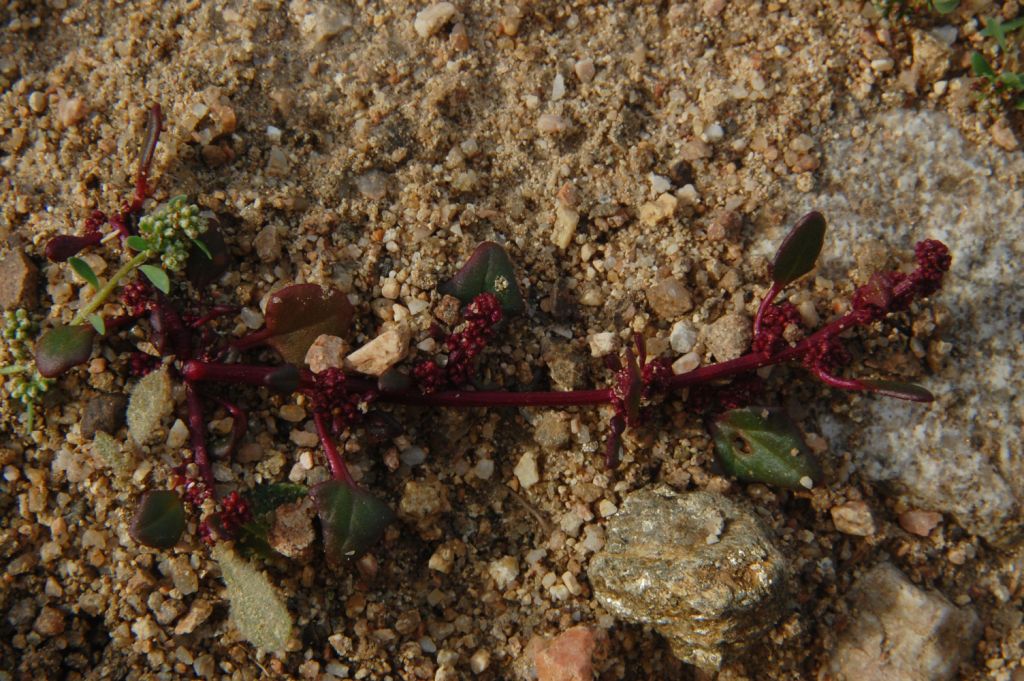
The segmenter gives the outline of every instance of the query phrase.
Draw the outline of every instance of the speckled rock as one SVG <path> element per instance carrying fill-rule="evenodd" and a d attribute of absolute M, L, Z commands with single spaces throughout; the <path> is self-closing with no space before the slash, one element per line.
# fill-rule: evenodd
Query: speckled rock
<path fill-rule="evenodd" d="M 792 198 L 794 216 L 812 207 L 822 211 L 830 221 L 822 267 L 824 276 L 837 277 L 850 267 L 855 244 L 877 239 L 891 250 L 909 248 L 920 238 L 939 238 L 949 246 L 954 262 L 942 290 L 933 297 L 946 319 L 932 336 L 922 333 L 918 343 L 922 376 L 908 376 L 938 396 L 935 403 L 924 405 L 888 399 L 856 400 L 849 422 L 827 413 L 819 421 L 832 451 L 850 451 L 857 466 L 883 489 L 902 496 L 909 505 L 951 515 L 959 525 L 991 542 L 1009 546 L 1024 534 L 1024 452 L 1019 435 L 1024 426 L 1024 358 L 1017 329 L 1024 312 L 1024 299 L 1019 294 L 1019 283 L 1024 276 L 1024 222 L 1009 218 L 1024 213 L 1024 194 L 1015 183 L 1024 173 L 1024 158 L 992 147 L 979 148 L 967 142 L 944 113 L 898 111 L 865 122 L 865 131 L 859 139 L 841 138 L 825 147 L 826 167 L 823 183 L 832 193 Z"/>
<path fill-rule="evenodd" d="M 626 621 L 651 625 L 668 639 L 674 653 L 683 660 L 706 669 L 718 669 L 726 656 L 737 654 L 771 628 L 783 612 L 787 598 L 787 565 L 761 522 L 744 507 L 719 494 L 707 492 L 677 493 L 666 487 L 640 490 L 628 496 L 608 525 L 606 547 L 592 559 L 588 572 L 596 597 L 609 612 Z"/>
<path fill-rule="evenodd" d="M 35 307 L 38 301 L 38 268 L 21 250 L 12 250 L 0 258 L 0 310 Z"/>
<path fill-rule="evenodd" d="M 954 607 L 942 594 L 921 589 L 910 582 L 899 570 L 888 563 L 882 563 L 861 577 L 852 589 L 850 597 L 852 621 L 843 634 L 831 659 L 831 669 L 838 681 L 946 681 L 955 677 L 959 663 L 970 653 L 981 631 L 979 619 L 972 609 Z"/>
<path fill-rule="evenodd" d="M 722 316 L 709 326 L 705 328 L 704 339 L 708 349 L 717 361 L 721 362 L 732 360 L 744 354 L 749 347 L 752 337 L 752 322 L 748 317 L 738 314 L 730 313 Z"/>
<path fill-rule="evenodd" d="M 83 437 L 91 440 L 98 430 L 111 434 L 116 434 L 117 430 L 124 424 L 126 416 L 127 397 L 119 394 L 102 394 L 88 400 L 80 424 L 80 430 Z"/>

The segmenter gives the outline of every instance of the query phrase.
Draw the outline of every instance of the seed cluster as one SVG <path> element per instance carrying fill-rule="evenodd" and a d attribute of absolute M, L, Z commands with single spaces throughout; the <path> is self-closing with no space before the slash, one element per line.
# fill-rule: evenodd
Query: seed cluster
<path fill-rule="evenodd" d="M 186 264 L 191 246 L 206 232 L 208 227 L 206 219 L 201 216 L 197 205 L 187 203 L 187 196 L 181 195 L 172 199 L 152 213 L 141 218 L 139 225 L 139 234 L 151 244 L 154 252 L 158 253 L 164 266 L 175 272 L 181 271 Z"/>
<path fill-rule="evenodd" d="M 4 378 L 4 385 L 10 398 L 19 401 L 26 407 L 36 403 L 55 381 L 41 376 L 35 368 L 31 345 L 38 333 L 38 324 L 32 321 L 24 309 L 4 311 L 2 319 L 2 336 L 6 349 L 10 356 L 10 361 L 6 362 L 5 366 L 24 367 L 24 371 L 12 374 Z"/>

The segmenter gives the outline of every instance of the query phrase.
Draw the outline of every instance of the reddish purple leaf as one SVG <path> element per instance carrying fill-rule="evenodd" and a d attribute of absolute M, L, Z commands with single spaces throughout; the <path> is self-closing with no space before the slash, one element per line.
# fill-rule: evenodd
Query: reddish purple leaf
<path fill-rule="evenodd" d="M 304 364 L 307 351 L 318 336 L 325 334 L 343 337 L 347 335 L 354 311 L 345 294 L 333 288 L 326 289 L 316 284 L 300 284 L 286 287 L 271 295 L 265 314 L 267 334 L 265 342 L 278 351 L 286 362 L 300 365 Z"/>
<path fill-rule="evenodd" d="M 772 266 L 772 278 L 774 283 L 785 286 L 812 270 L 822 247 L 826 226 L 825 218 L 818 211 L 812 211 L 798 220 L 779 248 Z"/>
<path fill-rule="evenodd" d="M 395 518 L 394 512 L 382 501 L 360 489 L 352 487 L 338 480 L 328 480 L 313 487 L 310 493 L 318 512 L 324 537 L 324 546 L 328 563 L 336 565 L 359 557 L 377 543 L 386 528 Z"/>
<path fill-rule="evenodd" d="M 483 242 L 476 249 L 456 275 L 449 281 L 439 287 L 439 291 L 444 294 L 453 295 L 465 304 L 469 304 L 478 294 L 486 292 L 494 294 L 499 300 L 504 311 L 509 314 L 522 313 L 525 308 L 522 296 L 516 280 L 512 261 L 503 247 L 495 242 Z"/>
<path fill-rule="evenodd" d="M 71 368 L 87 361 L 92 354 L 92 343 L 95 332 L 91 326 L 77 325 L 75 326 L 57 326 L 44 333 L 37 343 L 35 352 L 37 368 L 42 376 L 49 378 L 56 377 Z"/>
<path fill-rule="evenodd" d="M 208 257 L 198 246 L 191 249 L 186 264 L 186 275 L 188 279 L 195 287 L 200 289 L 208 286 L 218 279 L 227 269 L 230 262 L 230 255 L 216 218 L 210 217 L 208 224 L 208 230 L 199 237 L 210 254 Z"/>

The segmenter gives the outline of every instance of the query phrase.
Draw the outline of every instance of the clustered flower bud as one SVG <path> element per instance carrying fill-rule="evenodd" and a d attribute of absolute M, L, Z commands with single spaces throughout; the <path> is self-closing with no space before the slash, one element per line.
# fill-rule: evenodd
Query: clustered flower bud
<path fill-rule="evenodd" d="M 752 343 L 752 351 L 771 355 L 785 348 L 788 344 L 785 338 L 786 329 L 792 325 L 799 327 L 802 322 L 800 315 L 795 306 L 790 303 L 782 303 L 767 306 L 761 319 L 761 324 Z"/>
<path fill-rule="evenodd" d="M 4 365 L 24 366 L 24 371 L 7 376 L 3 378 L 4 387 L 10 399 L 18 400 L 26 406 L 36 403 L 55 381 L 41 376 L 35 368 L 31 345 L 38 334 L 38 325 L 32 320 L 24 309 L 4 311 L 2 318 L 2 330 L 0 330 L 9 359 Z"/>
<path fill-rule="evenodd" d="M 163 265 L 173 271 L 181 271 L 185 265 L 193 242 L 206 232 L 208 227 L 206 219 L 201 216 L 197 205 L 187 203 L 187 196 L 181 195 L 172 199 L 152 213 L 141 218 L 139 222 L 139 234 L 151 244 L 155 252 L 159 254 Z"/>

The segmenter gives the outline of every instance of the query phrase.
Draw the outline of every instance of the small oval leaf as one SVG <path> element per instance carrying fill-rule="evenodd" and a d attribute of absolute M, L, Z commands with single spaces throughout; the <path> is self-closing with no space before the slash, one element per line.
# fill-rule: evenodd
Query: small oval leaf
<path fill-rule="evenodd" d="M 105 335 L 106 332 L 105 327 L 105 322 L 102 316 L 96 313 L 91 313 L 87 318 L 91 325 L 99 335 Z"/>
<path fill-rule="evenodd" d="M 821 480 L 821 470 L 805 443 L 799 429 L 779 408 L 749 407 L 731 410 L 715 419 L 711 427 L 718 459 L 727 472 L 744 481 L 761 482 L 792 489 L 808 488 Z"/>
<path fill-rule="evenodd" d="M 153 247 L 151 243 L 142 237 L 135 235 L 130 235 L 125 241 L 126 245 L 133 250 L 139 252 L 143 252 L 149 250 L 153 250 Z"/>
<path fill-rule="evenodd" d="M 821 213 L 813 211 L 799 219 L 782 243 L 777 252 L 772 265 L 772 278 L 774 283 L 785 286 L 812 270 L 823 245 L 826 223 Z"/>
<path fill-rule="evenodd" d="M 336 480 L 328 480 L 313 487 L 310 492 L 319 516 L 324 537 L 324 547 L 328 562 L 337 565 L 359 557 L 373 546 L 381 537 L 386 527 L 395 518 L 394 511 L 383 502 L 366 492 Z"/>
<path fill-rule="evenodd" d="M 354 311 L 346 295 L 336 289 L 322 287 L 316 284 L 299 284 L 286 287 L 272 294 L 267 305 L 265 316 L 268 335 L 265 342 L 278 351 L 286 362 L 303 366 L 307 351 L 318 336 L 325 334 L 346 337 Z"/>
<path fill-rule="evenodd" d="M 170 289 L 170 281 L 167 273 L 158 267 L 153 265 L 141 265 L 140 269 L 143 273 L 158 290 L 165 294 L 169 293 Z"/>
<path fill-rule="evenodd" d="M 76 257 L 69 257 L 68 262 L 78 275 L 95 289 L 99 289 L 99 281 L 97 276 L 89 264 L 80 258 Z"/>
<path fill-rule="evenodd" d="M 102 234 L 97 231 L 83 236 L 65 235 L 59 235 L 49 240 L 45 248 L 45 254 L 48 260 L 55 262 L 63 262 L 90 246 L 101 242 Z"/>
<path fill-rule="evenodd" d="M 976 76 L 983 77 L 990 79 L 994 79 L 996 75 L 994 71 L 985 58 L 980 52 L 973 52 L 971 56 L 971 63 L 972 71 Z"/>
<path fill-rule="evenodd" d="M 934 395 L 926 389 L 915 384 L 889 380 L 860 380 L 868 391 L 882 395 L 911 401 L 925 403 L 934 401 Z"/>
<path fill-rule="evenodd" d="M 513 264 L 505 249 L 497 243 L 488 241 L 479 244 L 471 256 L 453 278 L 438 288 L 441 293 L 455 296 L 464 304 L 469 304 L 479 293 L 490 292 L 498 298 L 504 311 L 509 314 L 521 313 L 526 308 L 515 276 Z"/>
<path fill-rule="evenodd" d="M 48 378 L 56 377 L 71 368 L 87 361 L 91 355 L 94 330 L 89 326 L 78 325 L 74 326 L 57 326 L 44 333 L 37 343 L 35 353 L 37 367 L 41 375 Z"/>
<path fill-rule="evenodd" d="M 130 528 L 130 534 L 136 541 L 152 548 L 165 549 L 173 547 L 179 540 L 185 528 L 186 523 L 184 503 L 176 492 L 168 490 L 150 490 L 143 495 Z"/>

